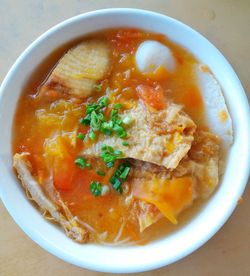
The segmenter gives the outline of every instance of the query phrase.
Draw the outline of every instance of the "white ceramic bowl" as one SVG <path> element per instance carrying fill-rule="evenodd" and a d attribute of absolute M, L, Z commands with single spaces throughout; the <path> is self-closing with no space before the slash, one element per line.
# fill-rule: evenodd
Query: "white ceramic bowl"
<path fill-rule="evenodd" d="M 1 198 L 12 217 L 28 236 L 46 250 L 64 260 L 81 267 L 99 271 L 120 273 L 145 271 L 161 267 L 181 259 L 198 248 L 211 238 L 222 226 L 230 216 L 237 205 L 237 201 L 243 192 L 249 175 L 250 159 L 250 134 L 249 105 L 240 82 L 232 68 L 220 52 L 208 41 L 198 33 L 189 27 L 169 17 L 148 11 L 131 9 L 109 9 L 91 12 L 77 16 L 63 22 L 49 30 L 41 36 L 26 49 L 17 60 L 2 83 L 0 95 L 0 125 L 2 129 L 0 137 L 0 175 L 1 183 L 0 188 Z M 106 28 L 125 27 L 141 28 L 150 31 L 165 34 L 172 40 L 185 47 L 201 61 L 209 66 L 222 87 L 233 122 L 234 132 L 234 143 L 229 153 L 226 171 L 218 189 L 201 212 L 184 227 L 163 239 L 155 241 L 144 246 L 124 247 L 108 247 L 90 244 L 82 245 L 73 242 L 58 228 L 43 218 L 27 199 L 12 170 L 11 133 L 13 119 L 17 102 L 23 86 L 34 70 L 46 56 L 60 45 L 77 37 Z"/>

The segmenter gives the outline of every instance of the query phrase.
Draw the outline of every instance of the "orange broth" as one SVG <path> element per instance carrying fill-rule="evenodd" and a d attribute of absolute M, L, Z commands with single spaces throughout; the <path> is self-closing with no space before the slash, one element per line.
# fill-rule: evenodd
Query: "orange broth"
<path fill-rule="evenodd" d="M 126 223 L 120 239 L 125 239 L 129 237 L 131 241 L 136 241 L 143 243 L 157 236 L 160 232 L 164 234 L 174 228 L 165 219 L 153 225 L 144 232 L 140 234 L 138 223 L 131 211 L 124 202 L 125 196 L 119 194 L 113 190 L 106 196 L 94 197 L 91 193 L 89 187 L 91 180 L 103 182 L 105 177 L 97 175 L 93 169 L 81 169 L 74 165 L 74 161 L 84 146 L 82 141 L 78 140 L 75 148 L 70 144 L 68 138 L 75 127 L 79 127 L 79 119 L 84 116 L 85 109 L 84 105 L 86 101 L 55 93 L 48 94 L 48 98 L 38 97 L 38 90 L 60 58 L 68 49 L 86 39 L 94 37 L 106 40 L 110 43 L 112 50 L 112 63 L 111 70 L 101 82 L 103 88 L 102 92 L 97 92 L 95 96 L 87 100 L 95 101 L 102 96 L 107 87 L 114 91 L 111 101 L 124 103 L 124 108 L 129 108 L 131 98 L 137 99 L 138 95 L 135 91 L 136 86 L 141 84 L 154 86 L 161 85 L 165 97 L 183 105 L 185 110 L 198 126 L 205 126 L 203 104 L 200 92 L 195 80 L 194 67 L 197 63 L 196 59 L 183 48 L 172 42 L 162 35 L 131 29 L 121 29 L 117 30 L 108 30 L 93 34 L 86 38 L 80 38 L 64 45 L 49 55 L 28 80 L 19 101 L 13 126 L 13 153 L 29 151 L 33 171 L 32 172 L 42 186 L 49 173 L 44 154 L 44 143 L 56 130 L 65 135 L 59 139 L 68 157 L 62 161 L 59 156 L 53 164 L 53 169 L 58 178 L 54 180 L 54 184 L 72 213 L 91 226 L 99 233 L 108 232 L 107 241 L 111 242 L 115 239 L 122 223 Z M 156 40 L 168 46 L 172 51 L 178 64 L 176 71 L 171 74 L 161 69 L 152 76 L 144 75 L 137 70 L 134 57 L 135 52 L 139 44 L 145 40 Z M 74 110 L 65 115 L 60 106 L 52 110 L 51 104 L 61 98 L 72 105 Z M 37 118 L 36 113 L 42 110 L 48 111 L 58 117 L 50 119 L 56 122 L 41 124 Z M 92 164 L 94 168 L 98 167 L 106 170 L 102 162 L 97 161 L 98 164 Z M 88 127 L 80 126 L 78 131 L 84 133 L 88 132 Z M 57 120 L 65 120 L 62 125 Z"/>

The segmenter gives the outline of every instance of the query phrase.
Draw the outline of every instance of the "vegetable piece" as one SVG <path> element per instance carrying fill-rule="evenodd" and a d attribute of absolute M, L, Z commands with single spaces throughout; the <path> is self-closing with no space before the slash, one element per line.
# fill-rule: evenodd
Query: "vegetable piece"
<path fill-rule="evenodd" d="M 114 166 L 114 162 L 109 162 L 106 164 L 108 168 L 112 168 Z"/>
<path fill-rule="evenodd" d="M 102 108 L 107 106 L 108 104 L 108 98 L 104 96 L 100 99 L 99 100 L 98 102 L 100 107 Z"/>
<path fill-rule="evenodd" d="M 103 122 L 100 128 L 100 131 L 106 135 L 111 136 L 113 132 L 112 129 L 113 131 L 113 122 L 111 121 L 107 122 Z"/>
<path fill-rule="evenodd" d="M 103 185 L 103 184 L 97 181 L 92 181 L 90 185 L 90 190 L 92 194 L 96 197 L 98 196 L 102 196 L 106 195 L 109 191 L 109 187 L 107 185 Z"/>
<path fill-rule="evenodd" d="M 89 113 L 88 115 L 83 118 L 80 119 L 80 124 L 85 125 L 83 126 L 87 126 L 90 125 L 91 119 L 91 117 Z"/>
<path fill-rule="evenodd" d="M 75 161 L 75 163 L 79 168 L 83 169 L 87 167 L 88 167 L 92 166 L 88 163 L 87 163 L 86 159 L 82 157 L 78 157 Z"/>
<path fill-rule="evenodd" d="M 46 140 L 45 147 L 45 155 L 47 166 L 52 169 L 53 177 L 53 183 L 56 189 L 64 190 L 68 190 L 72 189 L 74 185 L 73 180 L 75 169 L 74 160 L 73 156 L 69 152 L 70 147 L 69 146 L 69 141 L 65 137 L 57 136 L 53 138 L 55 139 L 50 139 Z"/>
<path fill-rule="evenodd" d="M 72 189 L 74 184 L 73 183 L 74 171 L 75 171 L 73 159 L 69 156 L 65 155 L 64 157 L 59 156 L 54 158 L 53 165 L 53 175 L 54 185 L 56 189 L 61 190 L 70 190 Z"/>
<path fill-rule="evenodd" d="M 117 110 L 121 108 L 122 106 L 123 105 L 119 103 L 115 103 L 117 104 L 114 104 L 114 109 L 118 109 Z"/>
<path fill-rule="evenodd" d="M 96 173 L 101 176 L 105 176 L 106 173 L 105 172 L 98 169 L 97 168 Z"/>
<path fill-rule="evenodd" d="M 131 164 L 129 162 L 125 162 L 121 164 L 120 164 L 113 175 L 110 179 L 109 181 L 112 185 L 115 190 L 120 193 L 122 193 L 122 189 L 121 186 L 123 181 L 126 181 L 131 168 Z"/>
<path fill-rule="evenodd" d="M 94 131 L 91 130 L 89 133 L 89 137 L 92 141 L 96 140 L 96 133 L 95 135 Z"/>
<path fill-rule="evenodd" d="M 121 186 L 122 182 L 115 176 L 112 176 L 110 180 L 110 182 L 115 190 L 120 193 L 122 192 Z"/>
<path fill-rule="evenodd" d="M 131 168 L 129 167 L 125 167 L 124 171 L 121 173 L 120 178 L 125 181 L 127 178 Z"/>
<path fill-rule="evenodd" d="M 104 118 L 103 114 L 97 114 L 94 110 L 91 114 L 91 118 L 90 125 L 93 131 L 96 131 L 100 129 L 102 122 L 104 119 Z"/>
<path fill-rule="evenodd" d="M 166 106 L 166 102 L 164 96 L 163 89 L 159 86 L 158 86 L 155 88 L 151 86 L 147 85 L 138 85 L 136 89 L 138 97 L 146 104 L 152 107 L 157 110 L 161 110 L 165 108 Z"/>
<path fill-rule="evenodd" d="M 82 133 L 78 133 L 76 137 L 81 140 L 83 141 L 85 139 L 85 135 Z"/>
<path fill-rule="evenodd" d="M 110 162 L 114 163 L 115 160 L 118 159 L 122 158 L 123 154 L 123 152 L 119 150 L 114 150 L 111 146 L 103 145 L 101 151 L 102 149 L 100 156 L 103 161 L 111 166 Z M 113 167 L 113 164 L 112 165 Z"/>
<path fill-rule="evenodd" d="M 109 119 L 107 122 L 106 120 L 103 113 L 103 109 L 108 105 L 108 98 L 104 96 L 104 97 L 100 98 L 97 103 L 93 103 L 89 104 L 86 105 L 86 116 L 80 120 L 80 123 L 86 126 L 90 125 L 90 130 L 89 137 L 93 140 L 95 140 L 95 135 L 90 131 L 99 131 L 106 135 L 111 136 L 114 131 L 117 135 L 117 136 L 121 138 L 126 138 L 127 134 L 126 130 L 122 127 L 123 122 L 119 116 L 118 111 L 122 106 L 120 103 L 118 103 L 114 105 L 114 109 L 111 110 Z"/>
<path fill-rule="evenodd" d="M 101 183 L 96 181 L 92 181 L 90 185 L 90 190 L 92 194 L 96 197 L 101 195 L 102 193 L 102 185 Z"/>
<path fill-rule="evenodd" d="M 122 144 L 124 146 L 129 146 L 129 143 L 127 141 L 123 141 Z"/>
<path fill-rule="evenodd" d="M 125 129 L 119 125 L 117 124 L 115 124 L 113 129 L 116 133 L 118 137 L 123 138 L 127 137 L 127 133 Z"/>

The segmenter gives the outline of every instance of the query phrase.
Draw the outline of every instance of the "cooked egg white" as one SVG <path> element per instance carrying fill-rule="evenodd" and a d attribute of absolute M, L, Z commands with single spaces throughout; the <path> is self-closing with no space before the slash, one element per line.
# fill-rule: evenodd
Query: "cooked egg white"
<path fill-rule="evenodd" d="M 139 46 L 136 52 L 135 58 L 136 60 L 136 64 L 139 70 L 143 73 L 151 73 L 158 69 L 159 67 L 163 66 L 167 71 L 172 72 L 174 71 L 176 66 L 176 62 L 172 52 L 168 47 L 162 44 L 157 41 L 149 40 L 142 42 Z"/>

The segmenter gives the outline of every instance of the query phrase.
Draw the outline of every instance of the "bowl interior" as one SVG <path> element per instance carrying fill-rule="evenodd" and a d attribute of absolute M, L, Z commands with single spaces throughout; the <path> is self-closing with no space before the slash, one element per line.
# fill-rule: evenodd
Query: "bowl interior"
<path fill-rule="evenodd" d="M 247 100 L 241 85 L 231 66 L 216 48 L 203 37 L 187 26 L 175 20 L 165 16 L 147 11 L 128 9 L 111 9 L 97 11 L 77 16 L 61 23 L 48 31 L 27 48 L 11 69 L 1 86 L 0 99 L 0 124 L 4 129 L 0 136 L 0 176 L 1 180 L 0 191 L 1 197 L 6 207 L 19 226 L 36 242 L 51 253 L 66 261 L 88 269 L 109 272 L 136 272 L 150 270 L 173 262 L 192 252 L 208 240 L 226 221 L 234 209 L 240 196 L 243 192 L 249 173 L 249 153 L 250 149 L 249 142 L 250 135 L 249 108 Z M 19 96 L 26 81 L 30 76 L 35 68 L 55 49 L 60 45 L 80 36 L 100 30 L 115 27 L 134 27 L 164 34 L 193 53 L 201 62 L 208 65 L 223 89 L 227 104 L 233 121 L 234 133 L 234 143 L 228 155 L 227 167 L 219 188 L 200 213 L 185 226 L 167 237 L 144 246 L 121 247 L 117 248 L 97 245 L 79 245 L 67 238 L 61 230 L 45 220 L 26 198 L 25 194 L 15 176 L 12 169 L 11 134 L 13 117 Z"/>

